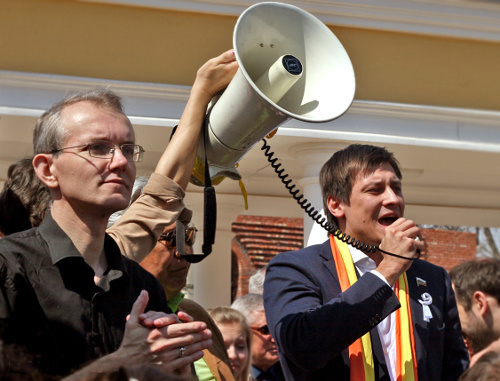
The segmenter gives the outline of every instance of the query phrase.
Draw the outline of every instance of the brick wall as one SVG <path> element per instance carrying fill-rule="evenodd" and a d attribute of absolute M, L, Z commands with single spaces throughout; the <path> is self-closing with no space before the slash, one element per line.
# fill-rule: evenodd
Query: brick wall
<path fill-rule="evenodd" d="M 475 258 L 477 253 L 477 239 L 475 233 L 461 232 L 445 230 L 429 229 L 422 229 L 422 237 L 426 244 L 426 248 L 422 254 L 422 258 L 430 262 L 443 267 L 448 270 L 457 265 L 467 260 Z"/>
<path fill-rule="evenodd" d="M 266 266 L 273 256 L 286 251 L 297 250 L 303 247 L 303 219 L 299 218 L 271 217 L 251 216 L 238 216 L 231 229 L 236 234 L 232 241 L 232 299 L 248 293 L 248 279 L 259 269 Z"/>
<path fill-rule="evenodd" d="M 273 256 L 286 251 L 297 250 L 303 247 L 303 220 L 299 218 L 269 217 L 255 216 L 238 216 L 231 229 L 236 234 L 232 241 L 232 300 L 239 296 L 248 293 L 248 279 L 260 268 L 266 266 Z M 476 234 L 472 233 L 432 229 L 422 229 L 422 237 L 427 246 L 422 253 L 422 259 L 443 267 L 448 270 L 462 262 L 476 257 Z"/>

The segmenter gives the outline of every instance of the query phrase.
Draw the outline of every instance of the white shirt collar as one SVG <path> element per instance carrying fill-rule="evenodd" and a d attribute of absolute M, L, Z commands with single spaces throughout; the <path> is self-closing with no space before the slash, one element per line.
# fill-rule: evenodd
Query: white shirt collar
<path fill-rule="evenodd" d="M 361 251 L 349 245 L 349 249 L 354 264 L 360 273 L 360 277 L 366 272 L 376 269 L 376 264 L 371 258 Z"/>

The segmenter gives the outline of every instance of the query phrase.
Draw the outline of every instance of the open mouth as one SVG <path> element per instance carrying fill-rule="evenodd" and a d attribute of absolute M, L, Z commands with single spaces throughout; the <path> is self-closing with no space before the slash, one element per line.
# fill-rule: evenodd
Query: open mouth
<path fill-rule="evenodd" d="M 390 217 L 384 217 L 378 220 L 379 223 L 384 226 L 389 226 L 397 220 L 397 218 L 396 216 L 392 216 Z"/>

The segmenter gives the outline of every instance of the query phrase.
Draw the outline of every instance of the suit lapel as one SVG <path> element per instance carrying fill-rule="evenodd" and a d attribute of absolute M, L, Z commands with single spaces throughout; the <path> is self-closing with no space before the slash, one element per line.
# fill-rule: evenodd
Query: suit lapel
<path fill-rule="evenodd" d="M 417 283 L 417 278 L 426 280 L 426 275 L 420 271 L 419 267 L 415 261 L 406 273 L 407 275 L 411 310 L 415 342 L 415 348 L 419 367 L 425 365 L 421 363 L 426 357 L 428 341 L 428 333 L 427 324 L 423 319 L 422 306 L 418 301 L 422 293 L 428 292 L 427 287 Z M 335 263 L 331 249 L 329 240 L 322 244 L 319 254 L 324 260 L 323 264 L 328 270 L 335 281 L 331 283 L 333 290 L 334 296 L 338 295 L 341 291 Z M 371 332 L 375 362 L 378 363 L 379 376 L 382 376 L 381 380 L 385 379 L 388 375 L 386 364 L 377 328 L 374 328 Z"/>
<path fill-rule="evenodd" d="M 419 267 L 415 261 L 407 272 L 406 271 L 408 282 L 412 319 L 415 341 L 415 349 L 419 366 L 426 357 L 428 342 L 428 333 L 427 324 L 423 319 L 423 309 L 418 300 L 421 298 L 421 294 L 428 291 L 426 286 L 417 284 L 417 278 L 425 280 L 427 276 L 419 270 Z"/>
<path fill-rule="evenodd" d="M 390 381 L 381 342 L 379 337 L 377 328 L 376 327 L 370 331 L 373 349 L 375 365 L 375 370 L 378 380 L 383 381 Z M 328 239 L 321 247 L 319 254 L 324 260 L 323 264 L 328 270 L 335 281 L 330 283 L 333 288 L 334 297 L 341 293 L 341 291 L 336 266 L 331 249 L 330 242 Z M 349 364 L 348 355 L 348 349 L 342 351 L 342 356 L 346 364 Z M 355 267 L 356 273 L 359 280 L 359 274 L 357 268 Z"/>
<path fill-rule="evenodd" d="M 335 262 L 333 258 L 333 254 L 331 250 L 330 241 L 328 240 L 322 244 L 318 252 L 319 256 L 323 259 L 323 264 L 331 275 L 332 279 L 327 281 L 329 295 L 324 295 L 324 302 L 327 302 L 331 299 L 337 296 L 342 292 L 339 281 Z M 348 348 L 341 351 L 341 356 L 345 365 L 349 367 L 349 353 Z"/>
<path fill-rule="evenodd" d="M 327 269 L 332 276 L 335 282 L 330 282 L 330 285 L 334 288 L 332 289 L 333 295 L 332 297 L 337 295 L 341 293 L 341 290 L 335 263 L 331 249 L 330 241 L 328 240 L 322 244 L 320 249 L 319 254 L 324 260 L 323 264 Z"/>

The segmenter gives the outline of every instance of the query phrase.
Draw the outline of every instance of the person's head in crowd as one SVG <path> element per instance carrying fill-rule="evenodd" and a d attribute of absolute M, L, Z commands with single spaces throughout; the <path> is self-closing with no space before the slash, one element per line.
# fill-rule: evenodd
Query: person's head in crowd
<path fill-rule="evenodd" d="M 166 295 L 168 304 L 171 310 L 175 312 L 180 311 L 186 313 L 196 321 L 204 322 L 212 333 L 212 345 L 204 351 L 203 359 L 196 361 L 194 366 L 197 375 L 201 379 L 205 379 L 206 375 L 212 374 L 218 379 L 233 379 L 230 360 L 227 353 L 223 338 L 216 324 L 205 309 L 194 301 L 184 297 L 182 290 L 186 286 L 188 271 L 191 265 L 186 258 L 193 253 L 193 246 L 196 236 L 196 228 L 190 222 L 184 229 L 184 256 L 180 256 L 178 251 L 179 241 L 177 234 L 176 223 L 168 223 L 168 225 L 160 224 L 162 228 L 161 233 L 150 252 L 144 255 L 140 261 L 141 266 L 153 275 L 159 280 Z M 138 177 L 135 182 L 130 207 L 125 210 L 114 213 L 109 220 L 108 231 L 119 227 L 124 227 L 123 223 L 132 217 L 136 222 L 138 218 L 145 218 L 141 210 L 149 203 L 140 198 L 146 185 L 150 179 L 146 177 Z M 151 213 L 148 221 L 142 222 L 156 226 L 160 222 L 154 218 L 159 213 Z"/>
<path fill-rule="evenodd" d="M 0 198 L 0 229 L 4 236 L 6 235 L 25 230 L 39 225 L 43 219 L 51 204 L 50 195 L 48 189 L 39 179 L 34 170 L 31 158 L 24 158 L 10 165 L 8 169 L 7 176 Z"/>
<path fill-rule="evenodd" d="M 48 187 L 52 198 L 52 210 L 58 213 L 59 209 L 70 210 L 77 214 L 89 214 L 89 206 L 99 207 L 102 218 L 107 218 L 114 212 L 128 206 L 136 171 L 135 163 L 142 160 L 143 148 L 135 144 L 135 135 L 131 122 L 124 113 L 120 97 L 108 88 L 96 88 L 66 98 L 53 106 L 40 117 L 36 123 L 33 137 L 34 153 L 33 165 L 38 176 Z M 59 160 L 63 154 L 65 159 Z M 119 146 L 114 143 L 120 142 Z"/>
<path fill-rule="evenodd" d="M 190 265 L 178 252 L 176 248 L 176 223 L 166 227 L 160 236 L 155 247 L 140 264 L 144 268 L 154 275 L 161 283 L 165 291 L 168 300 L 172 300 L 186 285 L 187 277 Z M 192 245 L 194 244 L 196 236 L 196 227 L 191 223 L 186 227 L 185 238 L 185 255 L 193 254 L 193 250 Z"/>
<path fill-rule="evenodd" d="M 241 312 L 245 317 L 253 333 L 252 344 L 252 365 L 260 370 L 265 371 L 279 361 L 278 353 L 276 344 L 270 333 L 267 323 L 263 301 L 263 296 L 259 294 L 247 294 L 238 298 L 232 303 L 231 307 Z"/>
<path fill-rule="evenodd" d="M 353 186 L 361 184 L 359 179 L 374 174 L 377 170 L 386 169 L 393 172 L 395 179 L 400 183 L 402 176 L 397 160 L 392 153 L 381 147 L 366 145 L 353 144 L 335 153 L 322 167 L 319 178 L 321 187 L 324 210 L 330 223 L 335 223 L 341 230 L 352 229 L 351 235 L 364 242 L 378 245 L 383 237 L 384 229 L 379 226 L 385 227 L 395 220 L 378 221 L 376 216 L 372 216 L 373 212 L 365 204 L 364 208 L 353 205 L 354 199 Z M 357 211 L 360 215 L 364 213 L 371 219 L 361 228 L 346 226 L 346 215 L 339 219 L 333 215 L 329 206 L 329 201 L 333 197 L 339 203 L 352 207 L 353 214 Z M 402 217 L 404 210 L 404 200 L 401 195 L 397 201 L 400 209 L 399 213 Z M 352 215 L 348 220 L 358 220 L 357 216 Z M 374 235 L 372 231 L 380 232 Z"/>
<path fill-rule="evenodd" d="M 451 269 L 450 275 L 455 292 L 463 336 L 470 354 L 472 356 L 484 349 L 494 341 L 500 339 L 500 260 L 483 258 L 485 259 L 474 259 L 463 263 Z"/>
<path fill-rule="evenodd" d="M 251 351 L 252 333 L 242 313 L 232 308 L 220 306 L 210 310 L 209 313 L 219 329 L 223 337 L 226 348 L 229 356 L 236 381 L 247 381 L 250 373 L 251 359 Z"/>
<path fill-rule="evenodd" d="M 459 381 L 496 381 L 500 380 L 500 352 L 496 351 L 491 351 L 486 353 L 472 366 L 468 369 L 460 376 Z"/>
<path fill-rule="evenodd" d="M 167 300 L 171 301 L 186 286 L 188 272 L 190 267 L 190 263 L 180 256 L 177 250 L 176 224 L 175 223 L 165 227 L 156 244 L 152 251 L 140 262 L 140 265 L 152 274 L 159 280 L 163 287 L 167 296 Z M 193 246 L 195 242 L 197 229 L 192 223 L 189 223 L 185 229 L 185 255 L 193 254 Z M 137 200 L 148 181 L 149 177 L 141 176 L 135 180 L 130 204 Z M 110 226 L 120 218 L 124 211 L 122 210 L 112 214 L 107 225 Z"/>
<path fill-rule="evenodd" d="M 263 291 L 265 276 L 266 269 L 267 268 L 263 267 L 259 269 L 249 278 L 249 284 L 248 286 L 250 295 L 251 294 L 263 294 Z"/>
<path fill-rule="evenodd" d="M 40 179 L 37 175 L 31 158 L 24 158 L 9 167 L 6 181 L 0 197 L 0 231 L 5 235 L 39 226 L 51 204 L 51 194 L 48 187 Z M 132 127 L 122 108 L 120 97 L 108 89 L 98 88 L 93 90 L 76 94 L 63 100 L 52 107 L 40 117 L 35 126 L 33 141 L 35 155 L 49 153 L 55 158 L 60 156 L 64 151 L 62 146 L 72 134 L 70 130 L 71 121 L 67 120 L 68 108 L 82 108 L 81 114 L 86 101 L 101 110 L 110 111 L 121 115 L 130 128 L 133 140 L 133 132 Z M 83 150 L 96 153 L 98 149 L 105 150 L 106 147 L 88 147 Z M 53 192 L 57 188 L 51 187 Z M 60 195 L 54 199 L 61 199 Z M 79 184 L 75 180 L 73 184 Z M 115 148 L 111 148 L 114 152 Z"/>

